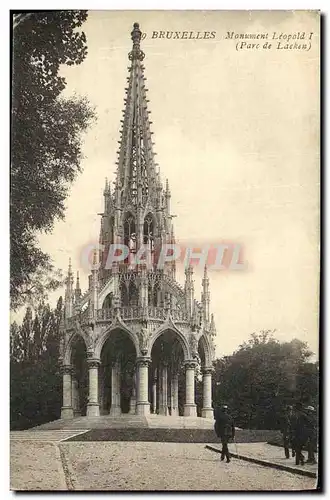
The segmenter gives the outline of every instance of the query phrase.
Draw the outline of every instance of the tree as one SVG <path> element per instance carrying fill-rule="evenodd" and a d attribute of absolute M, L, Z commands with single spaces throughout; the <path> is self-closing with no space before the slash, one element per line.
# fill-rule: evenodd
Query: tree
<path fill-rule="evenodd" d="M 71 97 L 63 98 L 61 94 L 66 85 L 66 81 L 60 74 L 60 65 L 80 64 L 87 55 L 86 35 L 79 29 L 87 18 L 87 11 L 46 11 L 34 13 L 16 18 L 13 45 L 13 64 L 11 158 L 11 205 L 10 209 L 11 233 L 11 306 L 15 309 L 34 295 L 39 288 L 54 290 L 61 282 L 60 276 L 53 276 L 45 283 L 40 283 L 41 276 L 46 276 L 54 270 L 49 256 L 40 250 L 37 243 L 37 234 L 41 231 L 51 231 L 56 220 L 64 218 L 65 202 L 70 185 L 81 170 L 82 148 L 82 133 L 86 131 L 95 115 L 86 98 Z"/>
<path fill-rule="evenodd" d="M 318 370 L 314 363 L 308 363 L 312 354 L 305 342 L 295 339 L 290 342 L 281 343 L 273 337 L 274 331 L 266 330 L 251 335 L 250 339 L 244 343 L 230 356 L 215 361 L 214 393 L 216 402 L 229 404 L 233 412 L 237 424 L 243 427 L 258 428 L 277 428 L 279 416 L 285 406 L 298 400 L 306 403 L 317 402 L 317 388 Z"/>
<path fill-rule="evenodd" d="M 23 429 L 59 418 L 61 403 L 61 381 L 59 361 L 60 329 L 60 323 L 63 310 L 63 302 L 61 296 L 56 307 L 53 311 L 48 304 L 40 304 L 37 310 L 33 311 L 28 306 L 22 325 L 18 326 L 15 322 L 11 325 L 10 378 L 11 389 L 10 396 L 11 429 Z"/>

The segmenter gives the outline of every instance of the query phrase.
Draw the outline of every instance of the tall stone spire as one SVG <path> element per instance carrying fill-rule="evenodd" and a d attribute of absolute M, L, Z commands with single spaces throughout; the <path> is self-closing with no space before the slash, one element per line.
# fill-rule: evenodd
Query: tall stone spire
<path fill-rule="evenodd" d="M 184 287 L 185 293 L 186 307 L 189 319 L 192 316 L 194 308 L 194 283 L 192 278 L 193 274 L 193 269 L 191 264 L 189 263 L 186 268 L 185 271 L 185 283 Z"/>
<path fill-rule="evenodd" d="M 98 308 L 98 268 L 99 264 L 98 257 L 98 251 L 94 250 L 93 254 L 92 267 L 90 286 L 91 295 L 90 300 L 89 315 L 91 319 L 96 319 L 96 312 Z"/>
<path fill-rule="evenodd" d="M 123 114 L 117 173 L 117 182 L 122 188 L 122 194 L 121 205 L 127 204 L 135 206 L 144 206 L 149 197 L 153 202 L 156 195 L 156 174 L 153 147 L 151 135 L 149 115 L 147 107 L 148 100 L 146 95 L 148 90 L 145 85 L 144 68 L 142 62 L 145 56 L 140 47 L 142 33 L 138 23 L 134 23 L 133 30 L 131 36 L 134 45 L 128 56 L 131 63 L 129 70 L 128 84 L 126 90 L 125 107 Z"/>
<path fill-rule="evenodd" d="M 73 276 L 71 260 L 71 258 L 69 258 L 68 274 L 67 275 L 66 281 L 65 298 L 65 317 L 68 318 L 72 316 L 73 312 L 73 301 L 74 297 L 73 288 L 73 280 L 74 282 Z"/>
<path fill-rule="evenodd" d="M 203 320 L 204 320 L 206 324 L 208 324 L 210 320 L 210 297 L 209 284 L 209 280 L 207 272 L 207 267 L 205 264 L 204 270 L 204 274 L 202 282 L 202 294 L 201 298 L 203 313 Z"/>
<path fill-rule="evenodd" d="M 77 271 L 76 283 L 75 292 L 75 300 L 77 303 L 81 297 L 81 292 L 79 276 L 79 271 Z"/>
<path fill-rule="evenodd" d="M 106 249 L 113 243 L 122 244 L 129 248 L 129 255 L 125 263 L 143 246 L 147 246 L 152 261 L 155 262 L 154 256 L 159 255 L 161 246 L 171 240 L 170 188 L 167 181 L 165 189 L 160 178 L 159 168 L 155 162 L 154 145 L 152 141 L 151 122 L 149 118 L 147 92 L 143 61 L 145 56 L 140 46 L 142 33 L 138 23 L 134 23 L 131 35 L 133 46 L 128 55 L 130 63 L 125 97 L 122 124 L 119 143 L 116 177 L 112 194 L 110 190 L 110 185 L 107 180 L 104 191 L 105 207 L 102 216 L 100 235 L 100 241 L 105 249 L 101 258 L 100 279 L 107 279 L 108 271 L 104 270 L 104 263 L 107 253 Z M 172 266 L 167 266 L 165 270 L 167 274 L 173 274 Z"/>

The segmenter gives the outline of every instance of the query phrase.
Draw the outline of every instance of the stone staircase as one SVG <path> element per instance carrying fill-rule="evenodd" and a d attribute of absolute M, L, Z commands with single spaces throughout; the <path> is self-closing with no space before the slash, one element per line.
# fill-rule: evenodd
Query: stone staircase
<path fill-rule="evenodd" d="M 147 417 L 135 415 L 124 414 L 118 417 L 112 417 L 108 415 L 97 417 L 81 417 L 65 420 L 61 419 L 47 423 L 26 431 L 12 431 L 12 439 L 24 439 L 60 441 L 64 440 L 73 441 L 131 441 L 193 443 L 219 443 L 219 439 L 215 434 L 213 426 L 214 420 L 197 417 L 182 417 L 151 415 Z M 235 442 L 264 442 L 279 438 L 278 431 L 237 429 Z"/>
<path fill-rule="evenodd" d="M 33 428 L 33 430 L 58 430 L 62 429 L 71 430 L 93 429 L 122 428 L 128 428 L 135 427 L 133 428 L 148 427 L 147 421 L 145 417 L 136 415 L 127 415 L 125 414 L 119 417 L 110 417 L 109 415 L 105 415 L 97 417 L 78 417 L 71 419 L 60 419 L 50 422 L 41 425 Z"/>
<path fill-rule="evenodd" d="M 76 435 L 84 434 L 88 430 L 38 430 L 27 430 L 23 431 L 14 431 L 10 432 L 10 441 L 29 441 L 52 442 L 57 442 L 64 441 Z"/>

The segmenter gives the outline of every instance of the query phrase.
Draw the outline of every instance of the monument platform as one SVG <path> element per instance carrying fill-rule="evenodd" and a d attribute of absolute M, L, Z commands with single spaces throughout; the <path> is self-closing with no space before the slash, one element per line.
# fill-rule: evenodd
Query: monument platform
<path fill-rule="evenodd" d="M 214 420 L 198 417 L 165 416 L 157 415 L 143 416 L 127 414 L 123 414 L 115 417 L 107 415 L 96 417 L 77 417 L 70 419 L 60 419 L 40 425 L 29 430 L 58 430 L 103 429 L 145 428 L 159 428 L 186 429 L 208 429 L 213 430 Z"/>
<path fill-rule="evenodd" d="M 97 417 L 78 417 L 71 419 L 59 419 L 22 432 L 22 434 L 27 433 L 31 436 L 48 432 L 60 433 L 72 431 L 72 435 L 66 438 L 71 441 L 129 441 L 193 443 L 219 443 L 219 439 L 214 432 L 214 420 L 200 417 L 168 416 L 155 415 L 145 416 L 125 414 L 115 417 L 107 415 Z M 236 442 L 264 442 L 278 438 L 278 431 L 264 430 L 236 429 Z"/>

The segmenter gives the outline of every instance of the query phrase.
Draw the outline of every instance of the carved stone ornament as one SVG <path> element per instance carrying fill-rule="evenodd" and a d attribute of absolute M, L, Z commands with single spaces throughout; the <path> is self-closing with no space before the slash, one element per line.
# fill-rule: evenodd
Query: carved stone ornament
<path fill-rule="evenodd" d="M 87 358 L 87 361 L 89 368 L 95 368 L 99 367 L 100 363 L 100 360 L 98 359 L 93 358 L 89 358 L 88 360 Z"/>
<path fill-rule="evenodd" d="M 184 363 L 186 369 L 195 369 L 197 365 L 197 363 L 195 361 L 191 360 Z"/>
<path fill-rule="evenodd" d="M 150 334 L 147 327 L 145 323 L 144 322 L 144 326 L 142 326 L 141 330 L 138 331 L 138 335 L 140 343 L 140 349 L 142 354 L 145 355 L 146 355 L 148 350 L 148 346 L 150 335 Z"/>
<path fill-rule="evenodd" d="M 59 353 L 61 358 L 65 357 L 64 356 L 65 348 L 65 342 L 63 337 L 62 334 L 60 338 L 59 349 Z"/>
<path fill-rule="evenodd" d="M 149 358 L 138 358 L 136 362 L 138 366 L 141 366 L 148 367 L 151 362 L 151 359 Z"/>
<path fill-rule="evenodd" d="M 198 355 L 198 342 L 196 337 L 194 336 L 196 335 L 192 335 L 191 334 L 189 343 L 190 345 L 191 353 L 193 357 L 197 357 Z"/>
<path fill-rule="evenodd" d="M 214 369 L 211 367 L 205 367 L 202 371 L 203 375 L 211 375 L 213 373 Z"/>
<path fill-rule="evenodd" d="M 63 374 L 67 374 L 71 375 L 73 371 L 73 369 L 72 365 L 62 365 L 61 369 L 61 373 Z"/>

